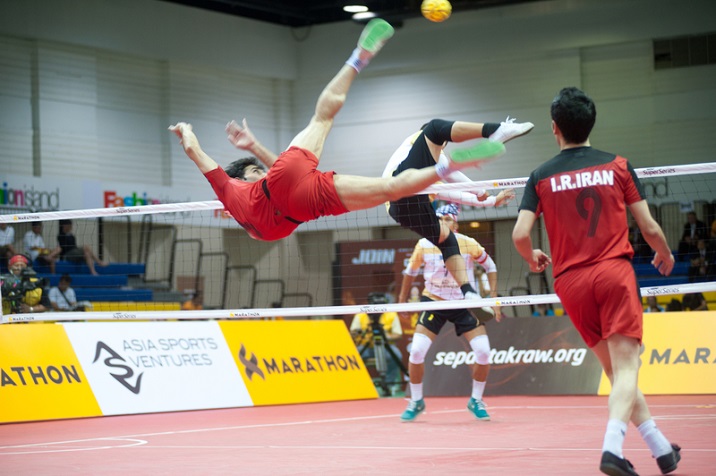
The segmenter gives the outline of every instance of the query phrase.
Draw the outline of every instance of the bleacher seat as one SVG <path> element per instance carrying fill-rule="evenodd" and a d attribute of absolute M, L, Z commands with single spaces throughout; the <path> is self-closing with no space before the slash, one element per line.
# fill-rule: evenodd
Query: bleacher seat
<path fill-rule="evenodd" d="M 151 289 L 133 289 L 111 288 L 73 288 L 75 292 L 78 301 L 126 301 L 145 302 L 153 300 L 153 293 Z"/>
<path fill-rule="evenodd" d="M 92 287 L 96 288 L 107 287 L 119 287 L 128 285 L 128 275 L 106 275 L 94 276 L 87 274 L 70 274 L 72 281 L 71 285 L 73 288 L 84 287 Z M 61 276 L 60 274 L 37 274 L 38 277 L 47 279 L 50 286 L 57 286 Z"/>

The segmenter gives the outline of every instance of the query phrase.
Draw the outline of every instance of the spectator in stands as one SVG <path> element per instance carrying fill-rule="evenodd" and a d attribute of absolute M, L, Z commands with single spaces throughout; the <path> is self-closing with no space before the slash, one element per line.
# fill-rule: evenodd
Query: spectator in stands
<path fill-rule="evenodd" d="M 77 300 L 75 292 L 71 285 L 72 279 L 68 274 L 64 274 L 60 278 L 58 285 L 49 289 L 49 298 L 53 311 L 72 311 L 77 309 Z"/>
<path fill-rule="evenodd" d="M 183 303 L 181 309 L 184 310 L 203 310 L 203 298 L 201 292 L 195 292 L 190 295 L 190 298 Z"/>
<path fill-rule="evenodd" d="M 29 260 L 24 255 L 18 254 L 9 259 L 9 266 L 10 274 L 2 277 L 2 310 L 4 314 L 27 313 L 35 313 L 46 312 L 51 306 L 45 290 L 43 286 L 43 281 L 37 278 L 36 274 L 29 266 Z"/>
<path fill-rule="evenodd" d="M 29 231 L 25 235 L 23 241 L 24 247 L 24 251 L 30 258 L 32 262 L 36 262 L 41 265 L 50 267 L 50 273 L 55 274 L 56 264 L 62 250 L 59 246 L 53 249 L 47 248 L 42 235 L 43 222 L 33 222 Z"/>
<path fill-rule="evenodd" d="M 549 307 L 545 304 L 537 304 L 535 309 L 532 315 L 534 317 L 546 317 L 555 316 L 554 310 Z"/>
<path fill-rule="evenodd" d="M 646 301 L 647 301 L 647 305 L 644 312 L 648 313 L 652 313 L 665 312 L 665 308 L 658 304 L 655 296 L 647 296 Z"/>
<path fill-rule="evenodd" d="M 683 306 L 681 302 L 676 298 L 672 298 L 670 302 L 667 306 L 666 308 L 666 312 L 679 312 L 683 311 Z"/>
<path fill-rule="evenodd" d="M 697 292 L 693 293 L 685 294 L 683 298 L 683 306 L 686 310 L 693 311 L 704 311 L 708 310 L 708 305 L 706 300 L 702 293 Z"/>
<path fill-rule="evenodd" d="M 89 245 L 85 245 L 81 248 L 78 247 L 76 239 L 72 231 L 72 221 L 68 219 L 64 219 L 59 222 L 60 229 L 57 238 L 61 251 L 60 258 L 73 263 L 80 263 L 84 262 L 88 267 L 91 274 L 96 276 L 98 273 L 95 268 L 95 264 L 103 267 L 107 266 L 107 262 L 99 259 L 94 253 Z"/>
<path fill-rule="evenodd" d="M 712 244 L 716 244 L 716 219 L 714 219 L 711 224 L 710 238 Z"/>
<path fill-rule="evenodd" d="M 696 251 L 691 253 L 690 258 L 690 266 L 688 272 L 689 282 L 696 282 L 709 281 L 716 278 L 716 248 L 705 239 L 698 239 Z"/>
<path fill-rule="evenodd" d="M 17 253 L 14 247 L 15 232 L 13 227 L 8 225 L 7 223 L 0 223 L 0 261 L 3 265 L 7 265 L 9 259 Z"/>
<path fill-rule="evenodd" d="M 696 213 L 692 211 L 687 213 L 687 223 L 685 223 L 678 251 L 680 259 L 687 259 L 690 254 L 697 251 L 697 243 L 699 239 L 708 239 L 709 235 L 709 231 L 705 223 L 697 219 Z"/>

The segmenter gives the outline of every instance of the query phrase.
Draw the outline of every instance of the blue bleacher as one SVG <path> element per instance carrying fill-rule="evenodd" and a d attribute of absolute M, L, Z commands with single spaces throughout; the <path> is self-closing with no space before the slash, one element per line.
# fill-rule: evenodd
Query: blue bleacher
<path fill-rule="evenodd" d="M 668 276 L 664 276 L 660 275 L 654 266 L 650 262 L 646 263 L 634 263 L 633 266 L 640 287 L 650 287 L 688 284 L 688 272 L 690 264 L 688 261 L 676 261 L 672 273 Z"/>
<path fill-rule="evenodd" d="M 123 301 L 146 302 L 153 300 L 153 294 L 151 289 L 133 289 L 111 288 L 76 288 L 73 286 L 78 301 Z"/>
<path fill-rule="evenodd" d="M 72 281 L 71 285 L 73 288 L 84 287 L 92 287 L 96 288 L 109 287 L 120 287 L 128 285 L 128 275 L 106 275 L 94 276 L 87 274 L 70 274 Z M 47 279 L 50 286 L 57 286 L 60 280 L 61 274 L 50 274 L 38 273 L 38 277 Z"/>
<path fill-rule="evenodd" d="M 97 266 L 96 269 L 98 276 L 91 275 L 86 264 L 77 264 L 66 261 L 57 261 L 54 275 L 49 273 L 49 267 L 41 265 L 36 262 L 33 267 L 40 277 L 47 278 L 50 286 L 56 286 L 64 273 L 70 275 L 72 279 L 72 287 L 75 291 L 78 301 L 129 301 L 144 302 L 153 300 L 153 293 L 151 289 L 134 289 L 128 288 L 129 276 L 139 276 L 145 274 L 145 265 L 136 263 L 111 263 L 105 267 Z"/>

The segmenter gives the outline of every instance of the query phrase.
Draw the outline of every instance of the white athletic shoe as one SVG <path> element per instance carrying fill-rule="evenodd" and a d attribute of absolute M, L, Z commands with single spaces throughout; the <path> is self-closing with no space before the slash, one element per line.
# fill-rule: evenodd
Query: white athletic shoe
<path fill-rule="evenodd" d="M 508 116 L 506 120 L 502 122 L 500 126 L 489 138 L 489 139 L 503 143 L 526 134 L 530 132 L 534 128 L 534 124 L 530 122 L 520 123 L 515 123 L 515 118 L 511 118 Z"/>
<path fill-rule="evenodd" d="M 468 310 L 479 322 L 483 324 L 493 319 L 495 316 L 494 310 L 490 307 L 474 307 L 472 308 L 468 308 Z M 472 292 L 468 292 L 465 296 L 465 300 L 469 301 L 472 300 L 479 300 L 483 298 L 476 293 Z"/>

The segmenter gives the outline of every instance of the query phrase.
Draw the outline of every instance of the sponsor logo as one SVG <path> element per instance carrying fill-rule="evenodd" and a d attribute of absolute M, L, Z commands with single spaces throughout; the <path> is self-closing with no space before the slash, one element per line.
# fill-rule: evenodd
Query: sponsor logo
<path fill-rule="evenodd" d="M 139 372 L 140 369 L 153 369 L 210 366 L 214 364 L 208 353 L 203 351 L 217 350 L 219 346 L 214 338 L 195 337 L 197 338 L 162 338 L 154 340 L 150 339 L 125 339 L 122 343 L 122 354 L 102 341 L 97 341 L 93 363 L 103 358 L 102 362 L 109 370 L 110 375 L 128 390 L 135 394 L 139 394 L 144 371 Z"/>
<path fill-rule="evenodd" d="M 373 264 L 393 264 L 395 260 L 395 249 L 361 249 L 357 257 L 352 258 L 351 263 L 356 265 Z"/>
<path fill-rule="evenodd" d="M 250 381 L 255 373 L 264 380 L 273 375 L 304 373 L 337 372 L 360 370 L 361 366 L 356 355 L 330 355 L 266 357 L 259 357 L 248 351 L 242 343 L 237 355 L 247 377 Z"/>
<path fill-rule="evenodd" d="M 104 208 L 123 207 L 129 207 L 152 204 L 158 204 L 162 203 L 160 200 L 148 197 L 147 193 L 145 192 L 139 197 L 136 192 L 132 192 L 132 194 L 124 197 L 118 195 L 116 191 L 104 191 Z"/>
<path fill-rule="evenodd" d="M 672 174 L 676 172 L 676 168 L 647 168 L 640 171 L 640 175 L 646 176 L 650 176 L 665 175 Z"/>
<path fill-rule="evenodd" d="M 36 367 L 14 366 L 7 369 L 0 367 L 0 387 L 11 386 L 15 387 L 20 386 L 36 385 L 63 384 L 80 383 L 82 382 L 77 368 L 73 365 L 49 365 Z"/>
<path fill-rule="evenodd" d="M 653 296 L 658 295 L 681 294 L 682 292 L 679 287 L 667 287 L 663 288 L 656 287 L 652 288 L 646 288 L 646 294 Z"/>
<path fill-rule="evenodd" d="M 490 353 L 489 364 L 516 364 L 523 363 L 527 364 L 554 363 L 568 363 L 574 366 L 581 366 L 588 352 L 586 348 L 574 349 L 576 348 L 562 349 L 522 349 L 518 350 L 511 346 L 505 350 L 498 350 L 493 348 Z M 459 351 L 457 352 L 449 351 L 451 352 L 438 352 L 432 365 L 450 367 L 454 369 L 461 365 L 471 365 L 477 362 L 474 352 Z"/>
<path fill-rule="evenodd" d="M 37 210 L 58 210 L 60 207 L 60 200 L 59 187 L 55 191 L 35 190 L 34 186 L 22 189 L 15 188 L 11 188 L 7 182 L 3 182 L 0 192 L 0 206 L 24 208 L 29 208 Z"/>
<path fill-rule="evenodd" d="M 245 346 L 242 344 L 238 354 L 239 359 L 244 366 L 247 377 L 250 380 L 252 380 L 254 374 L 255 374 L 265 380 L 265 377 L 263 372 L 258 365 L 258 360 L 253 352 L 248 360 L 246 357 L 247 352 Z"/>
<path fill-rule="evenodd" d="M 698 347 L 692 350 L 667 348 L 662 350 L 656 349 L 652 349 L 649 358 L 649 364 L 654 365 L 661 364 L 665 365 L 686 364 L 716 364 L 716 351 L 712 353 L 712 350 L 706 347 Z"/>
<path fill-rule="evenodd" d="M 387 307 L 378 305 L 364 305 L 359 308 L 362 313 L 371 314 L 383 313 L 387 312 Z"/>
<path fill-rule="evenodd" d="M 139 317 L 135 314 L 123 312 L 116 312 L 112 314 L 112 318 L 114 319 L 121 320 L 127 320 L 136 319 Z"/>

